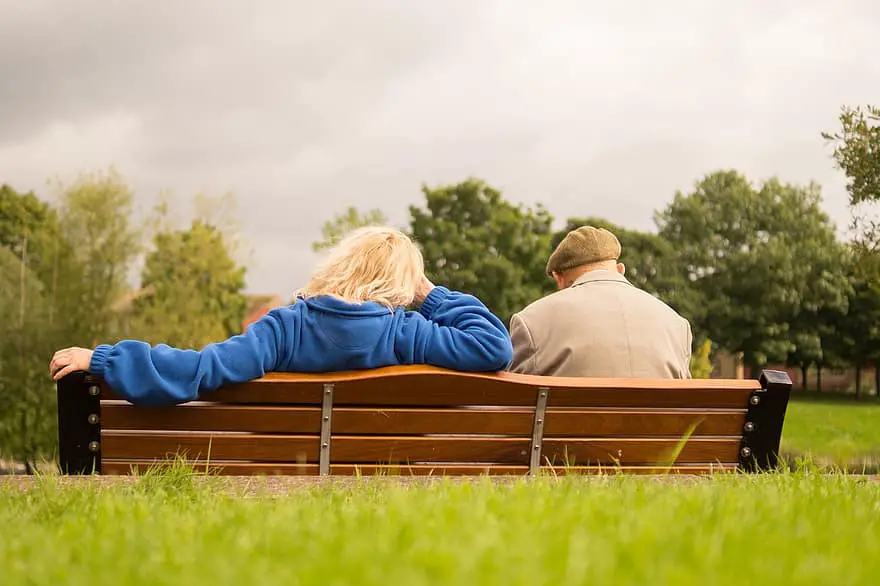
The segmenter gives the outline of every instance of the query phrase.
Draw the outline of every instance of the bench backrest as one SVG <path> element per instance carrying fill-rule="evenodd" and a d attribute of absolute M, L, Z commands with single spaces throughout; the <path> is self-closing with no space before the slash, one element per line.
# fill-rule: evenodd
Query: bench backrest
<path fill-rule="evenodd" d="M 784 372 L 765 371 L 759 380 L 712 380 L 586 379 L 460 373 L 430 367 L 416 366 L 319 375 L 279 374 L 205 394 L 202 400 L 171 407 L 137 407 L 116 398 L 106 383 L 83 373 L 74 373 L 58 383 L 60 458 L 65 473 L 127 474 L 178 454 L 226 474 L 341 474 L 389 472 L 403 474 L 523 474 L 552 469 L 553 473 L 607 471 L 647 473 L 674 472 L 697 473 L 726 470 L 754 471 L 774 468 L 792 382 Z"/>

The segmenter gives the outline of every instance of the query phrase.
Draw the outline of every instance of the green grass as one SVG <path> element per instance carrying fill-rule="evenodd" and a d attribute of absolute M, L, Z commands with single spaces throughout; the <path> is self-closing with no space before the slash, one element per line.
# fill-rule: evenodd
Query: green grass
<path fill-rule="evenodd" d="M 471 584 L 476 585 L 661 584 L 874 584 L 880 572 L 880 482 L 840 475 L 825 477 L 806 472 L 754 476 L 728 475 L 707 480 L 659 480 L 634 477 L 541 479 L 497 485 L 485 480 L 412 487 L 361 480 L 353 487 L 300 489 L 278 498 L 260 492 L 249 498 L 223 491 L 216 477 L 197 483 L 192 476 L 173 471 L 165 476 L 152 475 L 129 486 L 64 486 L 48 477 L 29 490 L 0 486 L 0 581 L 4 585 L 160 585 L 169 584 L 250 585 L 380 585 Z"/>
<path fill-rule="evenodd" d="M 830 397 L 814 394 L 804 394 L 798 393 L 793 396 L 787 411 L 782 440 L 782 452 L 791 454 L 810 455 L 818 461 L 826 461 L 841 465 L 858 465 L 861 461 L 880 465 L 880 402 L 857 402 L 851 398 Z"/>

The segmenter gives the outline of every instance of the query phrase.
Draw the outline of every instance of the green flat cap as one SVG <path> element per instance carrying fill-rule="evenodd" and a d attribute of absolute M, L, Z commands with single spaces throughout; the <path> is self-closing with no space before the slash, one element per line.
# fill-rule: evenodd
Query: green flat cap
<path fill-rule="evenodd" d="M 579 266 L 600 262 L 619 259 L 621 252 L 621 246 L 616 236 L 608 230 L 591 226 L 582 226 L 568 233 L 550 256 L 545 270 L 549 276 L 553 272 L 560 273 Z"/>

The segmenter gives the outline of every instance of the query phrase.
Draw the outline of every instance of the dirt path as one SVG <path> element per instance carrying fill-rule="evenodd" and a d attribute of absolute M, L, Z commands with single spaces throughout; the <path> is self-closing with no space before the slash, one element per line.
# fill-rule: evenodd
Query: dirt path
<path fill-rule="evenodd" d="M 238 477 L 234 476 L 197 477 L 193 480 L 198 484 L 207 482 L 231 494 L 243 496 L 282 496 L 294 491 L 326 487 L 349 488 L 360 486 L 428 486 L 446 481 L 455 483 L 484 481 L 488 477 L 493 483 L 502 484 L 515 482 L 524 478 L 515 476 L 475 477 L 424 477 L 408 476 L 386 477 L 361 477 L 269 476 Z M 131 476 L 58 476 L 52 478 L 62 486 L 78 486 L 111 487 L 134 485 L 140 478 Z M 11 486 L 26 490 L 32 489 L 38 485 L 40 479 L 32 476 L 0 476 L 0 487 Z M 707 482 L 711 477 L 693 476 L 667 476 L 642 476 L 647 480 L 685 484 Z M 880 481 L 880 476 L 876 475 L 858 477 L 867 481 L 876 482 Z M 596 477 L 583 477 L 584 482 L 596 481 Z"/>

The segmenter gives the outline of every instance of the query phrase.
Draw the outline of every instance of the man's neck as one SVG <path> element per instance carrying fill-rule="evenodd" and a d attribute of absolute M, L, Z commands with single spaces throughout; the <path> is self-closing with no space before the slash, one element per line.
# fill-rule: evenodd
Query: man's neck
<path fill-rule="evenodd" d="M 616 272 L 617 267 L 616 262 L 612 265 L 608 263 L 596 263 L 594 264 L 581 266 L 567 272 L 565 276 L 566 288 L 570 287 L 582 279 L 587 274 L 599 271 Z"/>

